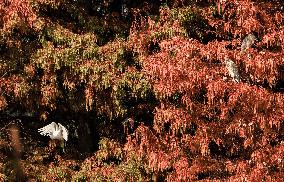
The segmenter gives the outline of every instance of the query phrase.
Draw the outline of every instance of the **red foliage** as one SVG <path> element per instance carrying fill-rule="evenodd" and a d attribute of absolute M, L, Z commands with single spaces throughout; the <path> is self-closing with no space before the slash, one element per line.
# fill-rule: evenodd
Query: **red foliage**
<path fill-rule="evenodd" d="M 0 97 L 0 109 L 7 107 L 8 100 L 17 101 L 27 107 L 32 105 L 31 93 L 39 93 L 34 99 L 38 106 L 52 110 L 57 108 L 59 98 L 65 97 L 64 103 L 69 103 L 74 111 L 87 111 L 98 116 L 104 116 L 113 122 L 129 115 L 128 123 L 118 123 L 124 126 L 125 133 L 116 133 L 104 123 L 100 129 L 119 137 L 119 141 L 126 139 L 125 143 L 103 138 L 98 150 L 93 157 L 86 159 L 81 170 L 90 180 L 137 181 L 188 181 L 207 180 L 248 181 L 280 181 L 284 178 L 283 163 L 284 100 L 283 95 L 284 72 L 283 59 L 284 37 L 283 20 L 284 15 L 280 1 L 224 0 L 196 1 L 172 0 L 169 6 L 161 6 L 159 14 L 151 17 L 136 9 L 133 16 L 134 21 L 126 39 L 116 37 L 99 47 L 98 37 L 92 33 L 109 26 L 96 26 L 101 21 L 91 16 L 84 20 L 86 13 L 84 8 L 75 11 L 71 4 L 61 4 L 70 15 L 70 22 L 75 21 L 84 31 L 75 33 L 61 24 L 45 17 L 45 27 L 41 35 L 41 41 L 35 52 L 31 51 L 27 63 L 15 74 L 10 73 L 0 78 L 0 90 L 4 93 Z M 2 21 L 5 28 L 11 28 L 22 17 L 31 25 L 36 16 L 28 1 L 0 1 L 0 13 L 4 14 Z M 232 81 L 225 65 L 226 59 L 231 59 L 236 66 L 241 82 Z M 241 50 L 244 38 L 249 34 L 254 34 L 258 39 L 253 45 Z M 4 40 L 9 48 L 24 48 L 22 42 Z M 37 75 L 36 71 L 42 71 L 41 76 Z"/>
<path fill-rule="evenodd" d="M 32 8 L 30 4 L 30 1 L 26 0 L 9 0 L 5 1 L 4 0 L 0 1 L 0 8 L 1 20 L 1 24 L 4 25 L 4 29 L 8 29 L 16 23 L 14 21 L 19 22 L 23 21 L 20 19 L 25 19 L 30 26 L 32 26 L 32 24 L 36 19 L 36 15 Z"/>
<path fill-rule="evenodd" d="M 273 6 L 273 3 L 255 3 L 251 1 L 218 1 L 218 11 L 220 18 L 212 17 L 212 11 L 205 8 L 203 14 L 210 25 L 216 29 L 216 36 L 223 37 L 224 41 L 212 41 L 205 45 L 195 39 L 187 38 L 178 35 L 162 40 L 152 39 L 155 42 L 159 42 L 159 51 L 155 53 L 147 53 L 147 46 L 152 32 L 164 27 L 162 22 L 169 18 L 167 10 L 160 11 L 161 21 L 153 25 L 152 21 L 143 22 L 141 27 L 147 27 L 146 29 L 140 28 L 139 34 L 134 34 L 137 29 L 133 29 L 132 40 L 136 47 L 143 56 L 143 69 L 153 83 L 155 92 L 161 103 L 156 109 L 154 120 L 153 129 L 142 125 L 135 132 L 135 137 L 130 137 L 126 146 L 126 152 L 133 154 L 144 164 L 147 169 L 158 175 L 166 174 L 165 178 L 170 181 L 197 180 L 196 176 L 211 174 L 210 176 L 227 176 L 231 181 L 246 180 L 280 180 L 279 176 L 283 176 L 281 156 L 283 142 L 274 147 L 266 147 L 273 141 L 269 136 L 274 133 L 276 138 L 282 137 L 279 132 L 283 130 L 284 111 L 283 94 L 275 93 L 270 91 L 282 77 L 278 69 L 282 64 L 283 51 L 273 52 L 260 46 L 265 45 L 269 47 L 278 46 L 282 47 L 282 28 L 279 28 L 283 15 L 278 9 L 272 10 L 265 5 Z M 227 55 L 235 60 L 240 69 L 242 77 L 242 82 L 237 84 L 230 81 L 225 81 L 221 78 L 228 73 L 221 64 Z M 260 38 L 257 49 L 249 49 L 244 56 L 236 47 L 240 45 L 240 37 L 252 32 L 256 32 Z M 277 154 L 272 162 L 269 156 L 259 156 L 262 160 L 253 157 L 266 151 L 270 154 L 274 149 Z M 181 95 L 180 102 L 177 106 L 171 101 L 177 94 Z M 198 125 L 194 134 L 189 134 L 188 130 L 194 124 Z M 282 174 L 278 176 L 275 172 L 270 171 L 271 167 Z M 219 161 L 213 161 L 212 156 L 221 157 Z M 181 32 L 181 26 L 176 26 L 175 32 Z M 175 19 L 175 25 L 182 25 L 180 21 Z M 237 162 L 231 162 L 229 158 L 237 158 Z M 228 34 L 232 34 L 230 41 L 226 40 Z M 257 85 L 264 85 L 268 82 L 268 87 L 264 88 Z M 227 49 L 230 45 L 234 49 Z M 251 159 L 243 161 L 245 157 Z"/>

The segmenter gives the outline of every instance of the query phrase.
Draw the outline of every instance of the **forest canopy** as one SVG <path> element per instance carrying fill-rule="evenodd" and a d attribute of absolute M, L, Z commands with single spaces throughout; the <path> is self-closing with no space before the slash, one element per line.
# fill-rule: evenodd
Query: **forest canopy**
<path fill-rule="evenodd" d="M 54 157 L 39 168 L 34 168 L 38 163 L 27 163 L 28 159 L 22 159 L 24 175 L 29 179 L 35 179 L 41 181 L 204 181 L 281 181 L 284 177 L 284 93 L 284 3 L 280 0 L 267 1 L 251 0 L 169 0 L 138 1 L 122 0 L 0 0 L 0 104 L 1 122 L 11 119 L 19 119 L 27 121 L 27 126 L 36 128 L 43 123 L 58 120 L 63 121 L 71 131 L 73 125 L 78 128 L 79 134 L 90 148 L 86 152 L 88 157 L 72 159 Z M 5 155 L 0 154 L 0 169 L 4 171 L 0 176 L 0 180 L 14 180 L 13 173 L 9 174 L 9 165 L 5 163 Z M 23 141 L 22 156 L 30 156 L 29 145 Z M 76 149 L 80 143 L 73 143 L 72 136 L 66 150 Z M 33 151 L 40 146 L 34 145 Z M 28 169 L 34 169 L 35 175 Z"/>

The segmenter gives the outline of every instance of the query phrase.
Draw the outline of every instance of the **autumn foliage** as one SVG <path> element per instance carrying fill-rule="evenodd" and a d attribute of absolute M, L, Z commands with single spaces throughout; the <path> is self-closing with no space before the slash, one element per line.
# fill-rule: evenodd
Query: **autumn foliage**
<path fill-rule="evenodd" d="M 184 0 L 160 1 L 89 1 L 6 0 L 0 2 L 1 25 L 0 35 L 0 109 L 3 115 L 12 109 L 19 108 L 23 112 L 34 113 L 32 117 L 38 120 L 51 120 L 55 117 L 68 120 L 84 115 L 85 119 L 77 122 L 92 125 L 91 132 L 99 134 L 92 141 L 99 141 L 96 148 L 80 164 L 79 170 L 73 170 L 74 161 L 70 162 L 61 158 L 55 163 L 49 163 L 49 174 L 42 173 L 42 180 L 130 181 L 281 181 L 284 177 L 284 97 L 283 93 L 284 85 L 284 5 L 283 1 L 234 0 L 188 1 Z M 240 83 L 234 82 L 229 76 L 224 63 L 226 58 L 230 58 L 239 67 Z M 244 38 L 252 33 L 257 39 L 252 46 L 241 50 Z M 59 175 L 59 171 L 63 171 L 64 175 Z"/>

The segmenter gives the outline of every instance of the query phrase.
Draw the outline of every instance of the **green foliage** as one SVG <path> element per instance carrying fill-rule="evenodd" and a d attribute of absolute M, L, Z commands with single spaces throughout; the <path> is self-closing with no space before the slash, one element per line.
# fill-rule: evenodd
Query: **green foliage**
<path fill-rule="evenodd" d="M 63 118 L 78 117 L 81 125 L 90 124 L 92 133 L 99 133 L 100 140 L 98 149 L 81 161 L 72 162 L 58 158 L 46 166 L 42 166 L 39 180 L 46 181 L 194 181 L 202 180 L 259 181 L 267 177 L 268 181 L 276 181 L 283 177 L 283 134 L 284 107 L 283 100 L 283 39 L 283 12 L 279 3 L 251 1 L 173 1 L 164 3 L 117 1 L 65 1 L 30 0 L 22 1 L 0 2 L 0 10 L 3 14 L 0 20 L 0 110 L 7 114 L 9 110 L 21 108 L 35 114 L 36 120 L 60 118 L 53 113 L 61 113 Z M 233 60 L 240 74 L 240 82 L 234 82 L 223 63 L 229 58 Z M 246 48 L 246 53 L 241 52 L 244 37 L 249 34 L 254 34 L 259 38 L 258 42 Z M 10 163 L 6 163 L 6 174 L 14 167 Z M 54 116 L 43 115 L 50 111 Z M 25 166 L 32 169 L 33 163 Z M 99 138 L 91 138 L 98 142 Z"/>
<path fill-rule="evenodd" d="M 179 20 L 186 31 L 187 33 L 187 37 L 191 37 L 202 40 L 206 34 L 210 27 L 206 22 L 206 20 L 201 16 L 201 12 L 195 11 L 194 10 L 192 7 L 187 7 L 183 8 L 177 8 L 170 10 L 171 18 L 172 19 L 176 21 L 177 20 Z"/>
<path fill-rule="evenodd" d="M 109 138 L 104 138 L 100 140 L 99 145 L 99 150 L 96 157 L 97 157 L 98 161 L 102 161 L 100 162 L 106 161 L 110 158 L 115 158 L 117 160 L 122 160 L 123 156 L 123 152 L 121 147 L 120 147 L 119 143 L 113 141 L 108 139 Z"/>

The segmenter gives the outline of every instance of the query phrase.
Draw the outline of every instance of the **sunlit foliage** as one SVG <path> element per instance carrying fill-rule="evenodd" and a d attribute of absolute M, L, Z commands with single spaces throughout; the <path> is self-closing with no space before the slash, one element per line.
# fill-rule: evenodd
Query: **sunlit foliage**
<path fill-rule="evenodd" d="M 0 110 L 4 111 L 16 104 L 30 111 L 57 111 L 63 104 L 68 111 L 79 114 L 84 112 L 91 113 L 106 120 L 103 124 L 98 122 L 101 136 L 98 149 L 91 156 L 83 161 L 79 170 L 71 170 L 72 164 L 60 159 L 58 164 L 48 166 L 48 175 L 42 175 L 42 180 L 131 181 L 186 181 L 209 180 L 248 181 L 278 181 L 284 178 L 283 144 L 284 118 L 283 77 L 284 14 L 282 1 L 225 0 L 221 1 L 158 1 L 154 3 L 150 1 L 99 1 L 89 4 L 84 1 L 53 1 L 41 0 L 11 1 L 0 2 L 0 12 L 5 16 L 1 19 L 0 56 Z M 240 77 L 236 83 L 231 79 L 225 65 L 226 58 L 233 60 L 239 71 Z M 257 38 L 245 51 L 242 47 L 243 39 L 250 34 Z M 123 118 L 131 117 L 131 123 L 124 123 Z M 116 127 L 117 133 L 112 132 L 112 126 Z"/>

